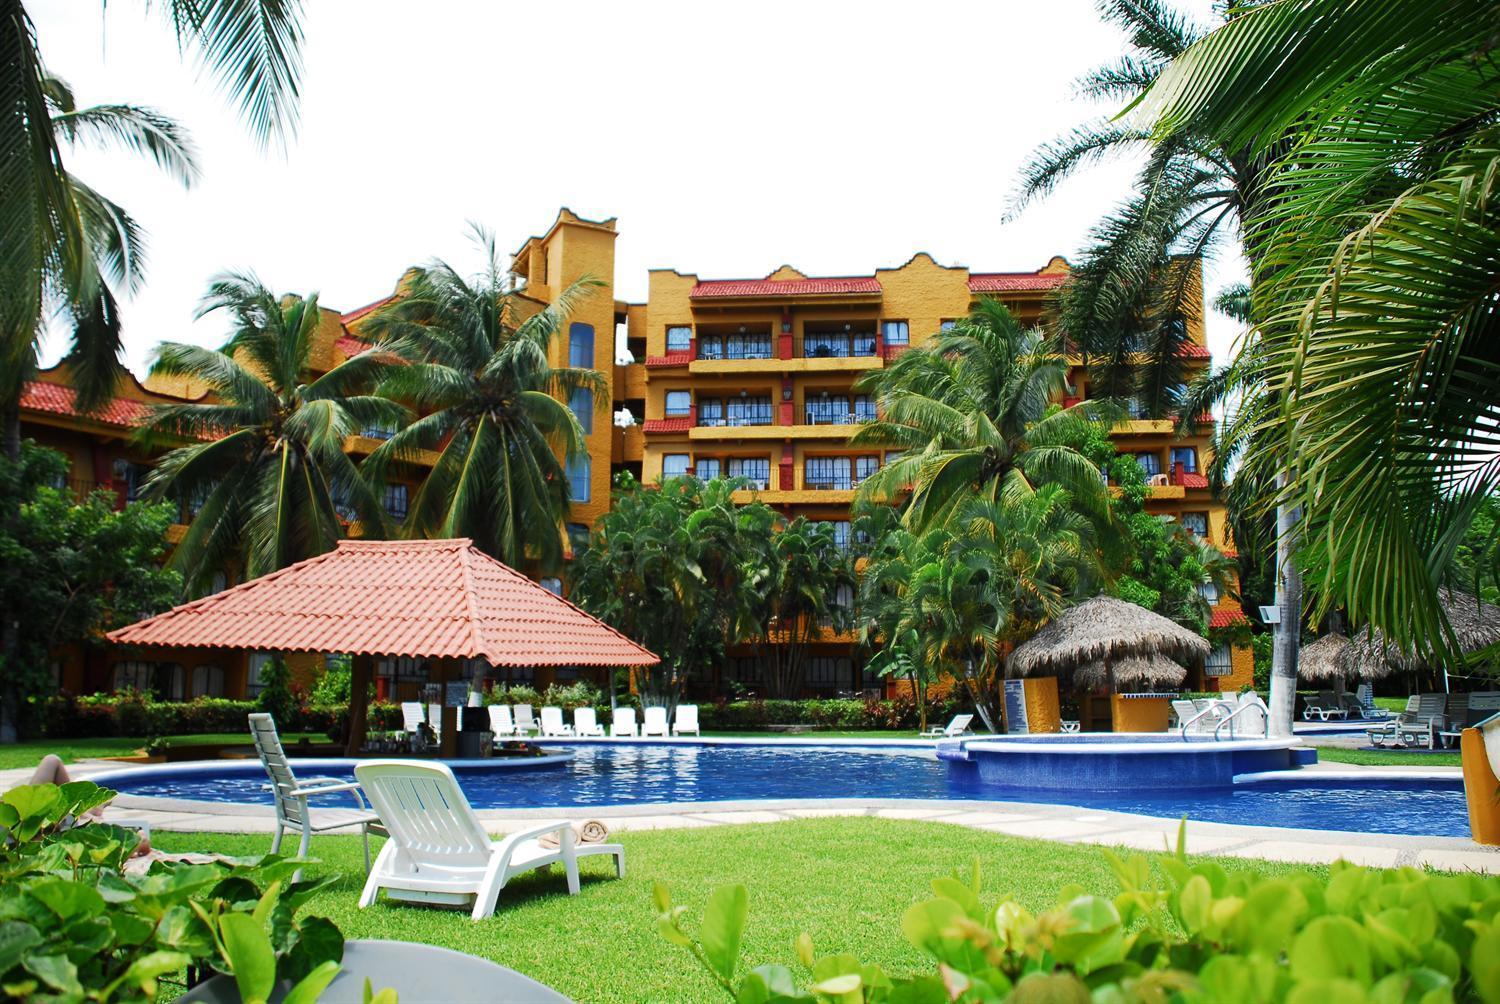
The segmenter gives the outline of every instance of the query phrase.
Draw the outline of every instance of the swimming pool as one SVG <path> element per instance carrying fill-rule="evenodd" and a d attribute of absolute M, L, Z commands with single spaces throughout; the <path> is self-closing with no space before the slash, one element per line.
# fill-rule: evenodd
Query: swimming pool
<path fill-rule="evenodd" d="M 974 771 L 952 770 L 928 749 L 913 748 L 788 745 L 580 744 L 569 747 L 576 759 L 551 769 L 509 770 L 454 764 L 459 780 L 475 809 L 580 808 L 753 800 L 922 799 L 1044 803 L 1236 824 L 1417 835 L 1467 836 L 1468 825 L 1461 781 L 1443 779 L 1278 779 L 1209 789 L 1141 792 L 1009 788 L 980 781 Z M 221 761 L 186 767 L 129 769 L 98 777 L 99 782 L 128 795 L 233 803 L 271 804 L 259 763 Z M 293 761 L 300 773 L 353 778 L 350 761 Z"/>

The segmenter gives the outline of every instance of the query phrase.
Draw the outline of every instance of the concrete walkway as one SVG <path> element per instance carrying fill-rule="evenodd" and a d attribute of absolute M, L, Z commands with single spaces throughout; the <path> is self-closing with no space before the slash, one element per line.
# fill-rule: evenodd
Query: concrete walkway
<path fill-rule="evenodd" d="M 696 828 L 828 816 L 860 816 L 941 822 L 1015 836 L 1156 851 L 1170 850 L 1175 844 L 1178 820 L 1064 806 L 989 801 L 838 799 L 696 803 L 611 808 L 602 813 L 581 809 L 509 810 L 476 810 L 488 830 L 499 835 L 541 818 L 597 818 L 619 831 L 670 828 Z M 1465 838 L 1275 828 L 1190 821 L 1187 846 L 1191 852 L 1307 864 L 1329 863 L 1340 859 L 1375 867 L 1423 866 L 1446 870 L 1500 873 L 1500 848 L 1485 848 Z M 271 833 L 275 825 L 272 807 L 121 796 L 112 804 L 110 815 L 146 821 L 153 829 L 189 832 Z M 1412 768 L 1362 768 L 1344 764 L 1326 764 L 1312 770 L 1347 773 L 1413 773 Z M 114 761 L 85 761 L 69 768 L 78 779 L 121 766 Z M 0 771 L 0 791 L 27 779 L 30 771 Z M 1455 768 L 1422 770 L 1433 775 L 1457 773 Z"/>

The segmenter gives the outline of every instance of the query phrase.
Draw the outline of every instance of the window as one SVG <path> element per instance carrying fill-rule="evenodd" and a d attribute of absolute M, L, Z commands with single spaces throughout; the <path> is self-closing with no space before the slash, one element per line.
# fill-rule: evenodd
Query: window
<path fill-rule="evenodd" d="M 1171 452 L 1171 463 L 1174 471 L 1179 463 L 1183 465 L 1183 472 L 1188 473 L 1196 473 L 1196 449 L 1189 447 L 1172 447 Z"/>
<path fill-rule="evenodd" d="M 1224 677 L 1232 674 L 1232 657 L 1228 645 L 1220 645 L 1212 650 L 1206 662 L 1204 673 L 1205 677 Z"/>
<path fill-rule="evenodd" d="M 758 490 L 767 490 L 769 483 L 770 460 L 766 457 L 733 457 L 728 460 L 727 469 L 729 478 L 744 478 L 750 482 L 749 487 Z"/>
<path fill-rule="evenodd" d="M 853 405 L 853 415 L 855 423 L 863 423 L 875 421 L 877 417 L 877 413 L 874 398 L 869 395 L 859 395 L 854 398 Z"/>
<path fill-rule="evenodd" d="M 697 354 L 700 359 L 771 359 L 771 336 L 769 332 L 751 333 L 742 331 L 737 333 L 714 335 L 704 335 L 699 342 Z"/>
<path fill-rule="evenodd" d="M 725 668 L 725 677 L 729 680 L 745 684 L 758 684 L 764 682 L 765 672 L 765 667 L 756 657 L 730 657 Z"/>
<path fill-rule="evenodd" d="M 556 577 L 545 577 L 538 581 L 540 586 L 557 597 L 562 595 L 562 583 L 560 578 Z"/>
<path fill-rule="evenodd" d="M 569 401 L 569 407 L 576 417 L 585 434 L 593 434 L 594 398 L 592 390 L 585 388 L 577 388 L 571 393 Z"/>
<path fill-rule="evenodd" d="M 909 344 L 909 324 L 905 321 L 884 321 L 882 327 L 883 340 L 886 345 L 904 346 Z"/>
<path fill-rule="evenodd" d="M 851 473 L 851 460 L 847 457 L 808 457 L 805 462 L 804 473 L 804 488 L 811 490 L 847 490 L 852 488 Z"/>
<path fill-rule="evenodd" d="M 725 409 L 727 424 L 733 426 L 772 425 L 772 405 L 768 394 L 756 397 L 745 396 L 728 399 Z"/>
<path fill-rule="evenodd" d="M 575 322 L 570 325 L 569 334 L 569 365 L 576 368 L 592 369 L 594 365 L 594 330 L 592 325 L 580 322 Z"/>
<path fill-rule="evenodd" d="M 820 656 L 809 659 L 807 675 L 809 686 L 814 689 L 828 690 L 848 685 L 852 678 L 852 664 L 849 658 Z"/>
<path fill-rule="evenodd" d="M 1181 516 L 1181 525 L 1190 532 L 1200 537 L 1208 537 L 1208 518 L 1206 512 L 1183 512 Z"/>
<path fill-rule="evenodd" d="M 691 393 L 686 390 L 673 390 L 666 392 L 664 402 L 664 413 L 666 417 L 680 417 L 689 415 L 691 410 Z"/>
<path fill-rule="evenodd" d="M 942 332 L 952 331 L 956 327 L 957 321 L 953 319 L 947 319 L 940 322 L 939 330 Z"/>
<path fill-rule="evenodd" d="M 691 346 L 692 330 L 691 326 L 669 326 L 666 331 L 666 352 L 673 352 L 688 351 Z"/>
<path fill-rule="evenodd" d="M 1161 473 L 1161 463 L 1159 454 L 1152 452 L 1135 453 L 1135 458 L 1148 478 Z"/>
<path fill-rule="evenodd" d="M 565 524 L 565 532 L 571 549 L 577 554 L 587 547 L 590 541 L 591 533 L 589 526 L 583 523 L 569 522 Z"/>
<path fill-rule="evenodd" d="M 428 668 L 425 661 L 412 657 L 378 658 L 375 663 L 375 676 L 402 682 L 426 683 L 428 678 Z"/>
<path fill-rule="evenodd" d="M 408 486 L 404 484 L 392 484 L 385 487 L 383 495 L 383 506 L 388 514 L 399 521 L 405 519 L 408 511 Z"/>
<path fill-rule="evenodd" d="M 567 461 L 566 468 L 569 484 L 569 494 L 570 500 L 580 502 L 589 502 L 591 497 L 591 458 L 586 454 L 578 454 Z"/>
<path fill-rule="evenodd" d="M 832 396 L 824 394 L 816 397 L 808 397 L 805 401 L 806 423 L 811 425 L 828 424 L 854 424 L 855 418 L 850 406 L 849 396 L 840 395 Z"/>
<path fill-rule="evenodd" d="M 856 483 L 861 482 L 874 474 L 880 469 L 881 464 L 879 456 L 863 456 L 855 458 L 855 477 Z"/>
<path fill-rule="evenodd" d="M 154 669 L 152 688 L 159 700 L 180 701 L 186 699 L 186 676 L 182 665 L 175 663 L 157 663 Z"/>
<path fill-rule="evenodd" d="M 803 346 L 803 356 L 810 358 L 840 358 L 854 356 L 874 356 L 875 336 L 873 332 L 851 332 L 846 325 L 844 331 L 822 332 L 808 331 L 804 333 Z"/>
<path fill-rule="evenodd" d="M 213 574 L 211 580 L 210 593 L 217 593 L 222 591 L 228 586 L 228 582 L 226 573 L 222 571 L 218 571 Z"/>
<path fill-rule="evenodd" d="M 224 672 L 221 666 L 200 665 L 194 667 L 192 675 L 192 697 L 222 697 L 224 693 Z"/>
<path fill-rule="evenodd" d="M 132 690 L 143 692 L 153 689 L 155 665 L 151 662 L 139 661 L 122 661 L 115 664 L 113 684 L 113 690 L 118 691 Z"/>
<path fill-rule="evenodd" d="M 699 479 L 707 481 L 721 477 L 722 473 L 721 461 L 717 458 L 698 458 L 695 465 L 696 474 Z"/>
<path fill-rule="evenodd" d="M 1220 592 L 1215 582 L 1209 581 L 1200 584 L 1197 588 L 1199 595 L 1209 603 L 1213 604 L 1217 603 L 1220 598 Z"/>
<path fill-rule="evenodd" d="M 112 476 L 115 490 L 123 491 L 126 502 L 135 501 L 144 492 L 144 484 L 149 470 L 146 466 L 123 459 L 116 459 L 112 466 Z"/>
<path fill-rule="evenodd" d="M 662 475 L 662 480 L 686 475 L 690 464 L 690 458 L 688 454 L 667 454 L 663 456 Z"/>
<path fill-rule="evenodd" d="M 835 545 L 841 549 L 848 549 L 850 537 L 850 523 L 846 520 L 841 521 L 813 521 L 815 526 L 830 526 L 833 531 Z"/>
<path fill-rule="evenodd" d="M 250 654 L 248 662 L 246 682 L 246 697 L 257 697 L 264 689 L 266 684 L 263 679 L 264 671 L 271 663 L 274 657 L 272 653 L 266 652 L 255 652 Z"/>
<path fill-rule="evenodd" d="M 361 429 L 360 435 L 363 437 L 382 440 L 389 440 L 397 431 L 394 425 L 378 424 L 372 424 Z"/>
<path fill-rule="evenodd" d="M 1130 418 L 1134 420 L 1142 420 L 1148 417 L 1147 410 L 1144 403 L 1136 396 L 1132 396 L 1126 399 L 1126 409 Z"/>
<path fill-rule="evenodd" d="M 359 516 L 347 487 L 335 483 L 330 485 L 330 495 L 334 510 L 339 519 L 347 523 L 356 521 Z"/>

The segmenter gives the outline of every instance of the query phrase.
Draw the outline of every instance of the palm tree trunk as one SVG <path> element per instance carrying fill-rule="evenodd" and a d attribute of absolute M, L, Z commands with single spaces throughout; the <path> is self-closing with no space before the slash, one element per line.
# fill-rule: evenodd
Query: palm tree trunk
<path fill-rule="evenodd" d="M 925 733 L 927 729 L 927 708 L 925 683 L 918 673 L 912 672 L 912 683 L 916 697 L 919 716 L 919 732 Z"/>
<path fill-rule="evenodd" d="M 16 666 L 20 645 L 19 625 L 12 611 L 3 609 L 0 613 L 0 744 L 14 744 L 19 738 L 20 693 L 15 681 L 19 675 Z M 4 450 L 6 458 L 13 464 L 18 464 L 21 456 L 21 436 L 18 398 L 8 394 L 11 398 L 4 406 Z M 19 498 L 14 506 L 7 504 L 0 518 L 13 527 L 19 520 Z"/>
<path fill-rule="evenodd" d="M 1270 734 L 1274 736 L 1292 736 L 1293 722 L 1298 674 L 1298 659 L 1300 647 L 1302 592 L 1301 574 L 1295 559 L 1298 525 L 1301 518 L 1301 507 L 1282 504 L 1277 506 L 1277 577 L 1276 598 L 1279 621 L 1275 629 L 1269 699 L 1270 721 Z M 1284 488 L 1287 477 L 1284 473 L 1278 477 L 1279 486 Z"/>
<path fill-rule="evenodd" d="M 345 752 L 346 756 L 356 756 L 365 743 L 367 728 L 368 695 L 371 682 L 372 657 L 368 655 L 353 655 L 351 662 L 351 684 L 348 729 Z"/>

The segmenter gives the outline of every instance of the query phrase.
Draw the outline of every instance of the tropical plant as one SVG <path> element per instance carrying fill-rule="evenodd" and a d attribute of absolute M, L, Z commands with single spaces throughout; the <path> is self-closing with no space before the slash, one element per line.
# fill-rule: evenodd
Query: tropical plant
<path fill-rule="evenodd" d="M 854 507 L 853 529 L 857 557 L 866 560 L 856 598 L 856 632 L 861 646 L 870 652 L 868 669 L 879 676 L 905 679 L 911 687 L 917 706 L 920 732 L 927 729 L 927 688 L 939 679 L 939 668 L 923 659 L 920 635 L 915 631 L 901 626 L 912 569 L 923 560 L 919 536 L 913 534 L 902 525 L 897 507 L 878 503 Z"/>
<path fill-rule="evenodd" d="M 379 392 L 408 404 L 423 416 L 394 434 L 367 458 L 365 469 L 371 484 L 380 484 L 393 462 L 412 461 L 427 451 L 439 452 L 411 504 L 405 530 L 409 536 L 470 537 L 481 549 L 513 567 L 532 561 L 541 571 L 555 571 L 563 560 L 562 525 L 569 509 L 568 478 L 563 463 L 587 452 L 583 429 L 567 403 L 577 391 L 588 390 L 601 414 L 608 413 L 609 383 L 593 369 L 552 366 L 552 349 L 571 312 L 601 285 L 586 277 L 567 287 L 547 306 L 531 314 L 532 304 L 516 295 L 492 234 L 475 227 L 475 237 L 485 256 L 485 271 L 469 280 L 441 259 L 408 271 L 399 297 L 365 321 L 364 332 L 408 364 L 389 368 Z"/>
<path fill-rule="evenodd" d="M 169 566 L 182 572 L 191 593 L 207 591 L 215 574 L 226 570 L 252 578 L 331 549 L 343 534 L 346 520 L 358 520 L 365 537 L 385 537 L 390 523 L 379 496 L 371 490 L 343 448 L 346 438 L 366 427 L 399 425 L 409 416 L 404 408 L 381 397 L 356 392 L 374 380 L 383 362 L 379 353 L 364 353 L 305 383 L 320 317 L 317 296 L 277 298 L 252 274 L 229 273 L 214 279 L 197 316 L 224 310 L 235 324 L 231 338 L 218 350 L 171 342 L 157 346 L 152 374 L 184 378 L 210 391 L 204 401 L 156 406 L 138 436 L 148 447 L 166 441 L 186 444 L 166 452 L 146 480 L 147 498 L 173 500 L 193 511 L 188 529 L 169 560 Z"/>
<path fill-rule="evenodd" d="M 1439 603 L 1437 583 L 1480 507 L 1500 482 L 1500 357 L 1494 335 L 1500 235 L 1494 208 L 1500 177 L 1500 69 L 1492 57 L 1500 10 L 1482 0 L 1449 0 L 1427 5 L 1415 19 L 1409 3 L 1341 0 L 1278 1 L 1245 7 L 1231 21 L 1186 50 L 1149 88 L 1134 113 L 1164 143 L 1182 135 L 1205 136 L 1263 158 L 1257 211 L 1245 216 L 1245 246 L 1252 265 L 1252 316 L 1264 357 L 1264 379 L 1278 400 L 1266 443 L 1248 454 L 1246 464 L 1277 472 L 1283 456 L 1298 460 L 1281 480 L 1280 502 L 1306 510 L 1302 557 L 1321 612 L 1342 603 L 1355 623 L 1368 619 L 1396 645 L 1456 659 L 1457 646 Z"/>
<path fill-rule="evenodd" d="M 1077 507 L 1107 522 L 1109 500 L 1098 469 L 1069 444 L 1081 423 L 1115 413 L 1087 403 L 1060 410 L 1052 403 L 1066 391 L 1067 359 L 1049 347 L 1039 331 L 1024 329 L 1002 303 L 982 297 L 968 316 L 935 336 L 925 347 L 904 353 L 886 368 L 873 371 L 859 383 L 876 394 L 881 418 L 862 427 L 852 443 L 899 447 L 904 452 L 860 485 L 861 501 L 893 502 L 911 488 L 905 521 L 916 533 L 947 523 L 970 499 L 998 500 L 1002 483 L 1014 472 L 1033 486 L 1053 482 L 1067 486 Z"/>
<path fill-rule="evenodd" d="M 806 662 L 812 647 L 825 629 L 839 634 L 849 629 L 853 619 L 855 579 L 852 558 L 836 540 L 832 526 L 799 516 L 779 525 L 769 535 L 748 541 L 754 549 L 756 574 L 750 582 L 756 614 L 751 640 L 765 657 L 768 672 L 768 688 L 772 697 L 792 697 L 801 691 L 805 683 Z"/>
<path fill-rule="evenodd" d="M 1055 906 L 1036 914 L 1013 898 L 991 899 L 983 891 L 980 865 L 933 880 L 934 898 L 913 904 L 900 920 L 901 931 L 936 971 L 894 976 L 849 954 L 819 955 L 806 933 L 796 940 L 797 968 L 772 962 L 747 969 L 739 956 L 750 911 L 748 890 L 738 885 L 719 887 L 708 898 L 696 934 L 687 927 L 687 907 L 673 904 L 670 889 L 658 882 L 652 891 L 658 931 L 666 941 L 689 951 L 736 1004 L 809 1001 L 843 1004 L 998 1004 L 1162 1002 L 1201 1004 L 1252 1000 L 1283 1004 L 1324 1000 L 1500 1003 L 1500 931 L 1491 906 L 1500 894 L 1500 882 L 1494 876 L 1429 874 L 1415 869 L 1373 870 L 1338 861 L 1325 878 L 1304 872 L 1265 878 L 1251 871 L 1229 872 L 1212 859 L 1190 863 L 1180 834 L 1176 853 L 1154 869 L 1148 857 L 1102 851 L 1120 887 L 1114 897 L 1091 894 L 1078 884 L 1061 885 Z"/>

